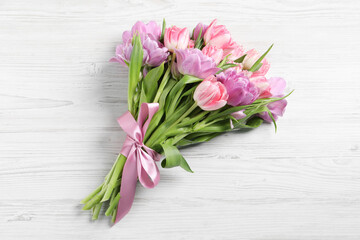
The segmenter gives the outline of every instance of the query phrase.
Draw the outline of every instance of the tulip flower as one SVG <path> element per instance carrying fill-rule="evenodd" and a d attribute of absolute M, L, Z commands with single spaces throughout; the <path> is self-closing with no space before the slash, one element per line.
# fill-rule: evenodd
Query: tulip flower
<path fill-rule="evenodd" d="M 287 105 L 287 100 L 285 99 L 283 99 L 278 101 L 270 103 L 267 105 L 268 109 L 269 109 L 273 116 L 275 121 L 277 121 L 279 116 L 283 116 L 285 109 Z M 267 122 L 272 122 L 272 120 L 268 112 L 263 112 L 258 115 L 265 120 Z"/>
<path fill-rule="evenodd" d="M 225 86 L 229 95 L 228 104 L 232 106 L 248 105 L 255 101 L 258 98 L 259 94 L 257 87 L 249 81 L 248 77 L 242 73 L 238 73 L 235 69 L 229 69 L 217 75 L 219 81 L 223 83 Z"/>
<path fill-rule="evenodd" d="M 215 76 L 211 75 L 202 81 L 197 87 L 194 93 L 193 97 L 198 106 L 202 109 L 206 111 L 211 111 L 219 109 L 226 105 L 228 97 L 228 95 L 225 87 L 222 83 L 218 82 Z"/>
<path fill-rule="evenodd" d="M 155 67 L 161 65 L 165 61 L 166 61 L 169 54 L 168 49 L 164 47 L 162 43 L 159 41 L 161 33 L 161 28 L 154 21 L 150 21 L 147 25 L 140 21 L 139 21 L 134 24 L 131 30 L 123 32 L 122 37 L 123 43 L 117 46 L 116 51 L 115 57 L 110 59 L 111 62 L 118 62 L 124 66 L 127 66 L 130 61 L 132 50 L 133 49 L 132 42 L 133 37 L 137 34 L 140 36 L 143 48 L 143 65 L 150 67 Z"/>
<path fill-rule="evenodd" d="M 155 40 L 153 40 L 149 37 L 144 37 L 144 40 L 142 41 L 143 49 L 143 65 L 154 67 L 161 65 L 165 61 L 166 61 L 169 54 L 167 48 L 163 47 L 161 43 Z M 130 62 L 132 49 L 133 49 L 131 42 L 127 42 L 129 43 L 124 43 L 117 46 L 116 51 L 115 57 L 111 58 L 109 62 L 118 62 L 125 66 Z"/>
<path fill-rule="evenodd" d="M 211 58 L 205 55 L 198 49 L 193 48 L 193 49 L 176 50 L 175 53 L 176 53 L 177 67 L 179 72 L 184 75 L 190 75 L 195 76 L 199 78 L 204 79 L 209 76 L 214 74 L 220 70 L 218 67 L 217 69 L 215 61 Z"/>
<path fill-rule="evenodd" d="M 195 41 L 198 37 L 200 33 L 200 29 L 201 30 L 201 34 L 200 38 L 203 38 L 204 35 L 208 27 L 208 26 L 201 23 L 198 23 L 194 29 L 193 34 L 193 38 Z"/>
<path fill-rule="evenodd" d="M 164 37 L 164 42 L 165 46 L 170 52 L 174 52 L 177 49 L 186 49 L 189 45 L 190 36 L 189 35 L 189 31 L 186 27 L 182 29 L 175 26 L 166 29 Z"/>
<path fill-rule="evenodd" d="M 226 28 L 224 25 L 216 25 L 217 21 L 215 18 L 208 27 L 204 35 L 204 39 L 205 45 L 211 45 L 223 50 L 225 56 L 229 54 L 235 49 L 237 48 L 237 44 L 232 40 L 230 33 Z"/>
<path fill-rule="evenodd" d="M 224 53 L 224 57 L 225 56 L 229 55 L 228 60 L 230 61 L 234 61 L 239 58 L 245 54 L 244 52 L 244 48 L 243 46 L 236 43 L 233 44 L 233 49 L 226 49 Z"/>
<path fill-rule="evenodd" d="M 207 56 L 213 58 L 216 64 L 219 64 L 220 62 L 223 58 L 223 50 L 216 47 L 215 46 L 207 45 L 202 50 L 203 54 Z"/>
<path fill-rule="evenodd" d="M 245 70 L 249 70 L 254 64 L 261 56 L 261 54 L 254 49 L 252 49 L 246 52 L 246 57 L 244 58 L 243 65 L 243 69 Z M 258 70 L 253 73 L 252 73 L 251 77 L 254 78 L 260 76 L 265 76 L 268 71 L 270 67 L 270 63 L 265 58 L 261 61 L 262 65 Z"/>
<path fill-rule="evenodd" d="M 141 21 L 137 21 L 134 25 L 130 31 L 124 31 L 122 35 L 122 39 L 124 43 L 130 43 L 132 39 L 135 34 L 139 34 L 142 41 L 143 41 L 145 37 L 149 37 L 151 40 L 155 40 L 159 41 L 160 39 L 161 33 L 161 29 L 159 25 L 154 21 L 150 21 L 149 23 L 145 24 Z"/>
<path fill-rule="evenodd" d="M 268 78 L 268 82 L 269 86 L 267 90 L 269 93 L 270 97 L 283 97 L 286 86 L 286 82 L 283 78 L 277 77 L 273 77 L 269 79 Z M 278 101 L 270 103 L 267 106 L 273 116 L 275 121 L 278 119 L 278 116 L 283 116 L 285 109 L 287 105 L 287 100 L 283 99 Z M 259 115 L 259 116 L 268 122 L 272 122 L 272 120 L 269 115 L 268 112 L 264 112 L 260 114 Z"/>

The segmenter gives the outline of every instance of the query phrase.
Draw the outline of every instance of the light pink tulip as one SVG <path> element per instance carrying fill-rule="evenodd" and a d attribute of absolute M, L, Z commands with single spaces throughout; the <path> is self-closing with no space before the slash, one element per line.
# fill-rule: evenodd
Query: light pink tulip
<path fill-rule="evenodd" d="M 264 77 L 259 76 L 254 78 L 252 77 L 251 76 L 250 80 L 259 90 L 260 94 L 258 98 L 262 98 L 279 97 L 283 96 L 286 86 L 286 81 L 283 79 L 279 77 L 274 77 L 267 79 Z"/>
<path fill-rule="evenodd" d="M 247 54 L 242 64 L 243 64 L 243 69 L 245 70 L 249 70 L 254 64 L 261 56 L 261 54 L 254 49 L 252 49 L 246 52 L 246 54 Z M 257 72 L 252 73 L 251 77 L 264 76 L 265 76 L 268 71 L 270 67 L 270 65 L 268 61 L 264 58 L 261 63 L 262 63 L 262 65 L 259 70 L 255 71 Z"/>
<path fill-rule="evenodd" d="M 232 50 L 227 54 L 225 55 L 224 53 L 224 56 L 229 55 L 228 60 L 230 61 L 234 61 L 239 58 L 245 54 L 244 51 L 244 50 L 243 46 L 239 45 L 235 43 L 234 45 L 233 43 L 234 49 Z"/>
<path fill-rule="evenodd" d="M 175 49 L 184 49 L 188 48 L 190 38 L 189 34 L 189 30 L 186 28 L 181 29 L 175 26 L 166 29 L 164 37 L 164 42 L 165 46 L 170 52 L 174 52 Z"/>
<path fill-rule="evenodd" d="M 250 77 L 250 81 L 258 88 L 259 92 L 259 97 L 257 98 L 268 98 L 272 96 L 270 83 L 269 82 L 266 78 L 267 77 L 262 77 L 261 76 L 254 78 Z"/>
<path fill-rule="evenodd" d="M 204 35 L 204 39 L 205 45 L 211 45 L 223 50 L 224 52 L 224 56 L 225 56 L 229 54 L 235 49 L 237 44 L 233 41 L 232 40 L 230 33 L 226 28 L 224 25 L 216 25 L 217 21 L 215 18 L 208 27 Z"/>
<path fill-rule="evenodd" d="M 223 58 L 223 50 L 221 49 L 219 49 L 215 46 L 207 45 L 202 50 L 203 54 L 214 59 L 217 65 L 218 65 Z"/>
<path fill-rule="evenodd" d="M 206 111 L 211 111 L 219 109 L 226 105 L 228 97 L 228 95 L 225 87 L 222 83 L 218 82 L 215 76 L 211 75 L 205 79 L 199 84 L 194 93 L 193 97 L 198 106 L 202 109 Z"/>

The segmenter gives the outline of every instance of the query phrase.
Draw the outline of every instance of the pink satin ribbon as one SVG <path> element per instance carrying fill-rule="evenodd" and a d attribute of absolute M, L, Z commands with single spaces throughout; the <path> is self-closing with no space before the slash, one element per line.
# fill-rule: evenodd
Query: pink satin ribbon
<path fill-rule="evenodd" d="M 115 223 L 121 220 L 129 211 L 132 205 L 134 199 L 137 181 L 137 178 L 143 186 L 147 188 L 152 188 L 156 186 L 160 179 L 160 175 L 159 170 L 155 162 L 160 160 L 160 154 L 148 147 L 144 145 L 143 140 L 150 122 L 155 113 L 158 111 L 159 105 L 158 103 L 143 103 L 140 108 L 137 122 L 129 111 L 127 112 L 117 119 L 120 126 L 127 134 L 127 136 L 123 146 L 121 152 L 127 159 L 123 170 L 121 183 L 120 196 Z"/>

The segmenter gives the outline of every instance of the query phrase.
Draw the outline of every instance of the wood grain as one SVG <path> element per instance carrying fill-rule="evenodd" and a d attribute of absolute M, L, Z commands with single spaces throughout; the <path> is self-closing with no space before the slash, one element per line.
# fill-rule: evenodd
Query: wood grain
<path fill-rule="evenodd" d="M 331 240 L 360 240 L 360 71 L 358 54 L 360 50 L 360 3 L 354 0 L 342 1 L 311 0 L 299 1 L 206 1 L 134 0 L 120 1 L 110 0 L 88 1 L 2 0 L 0 6 L 0 240 L 35 239 L 217 239 L 296 240 L 300 239 Z M 208 143 L 181 150 L 195 173 L 190 174 L 180 169 L 161 170 L 161 183 L 154 189 L 148 190 L 138 186 L 135 202 L 130 214 L 115 227 L 110 228 L 108 218 L 92 223 L 88 212 L 81 211 L 80 200 L 99 184 L 113 163 L 125 136 L 114 120 L 126 110 L 127 70 L 116 64 L 108 62 L 121 38 L 121 34 L 137 20 L 161 22 L 163 17 L 171 24 L 192 27 L 199 21 L 209 22 L 215 17 L 229 28 L 234 38 L 247 47 L 263 51 L 272 43 L 276 43 L 269 57 L 272 67 L 269 75 L 285 77 L 294 93 L 290 98 L 285 117 L 279 120 L 279 131 L 275 134 L 272 125 L 264 125 L 253 131 L 225 134 Z"/>

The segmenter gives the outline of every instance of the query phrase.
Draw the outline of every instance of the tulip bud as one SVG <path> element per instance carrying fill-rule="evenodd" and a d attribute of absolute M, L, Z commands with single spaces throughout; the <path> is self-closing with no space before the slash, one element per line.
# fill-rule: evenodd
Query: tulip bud
<path fill-rule="evenodd" d="M 261 56 L 261 54 L 254 49 L 252 49 L 246 52 L 246 57 L 244 58 L 243 65 L 243 69 L 245 70 L 249 70 Z M 262 66 L 256 71 L 252 74 L 252 77 L 263 76 L 265 76 L 268 71 L 270 67 L 270 65 L 268 61 L 267 61 L 265 57 L 261 62 L 262 64 Z"/>
<path fill-rule="evenodd" d="M 175 26 L 166 29 L 164 37 L 164 42 L 165 46 L 170 52 L 174 52 L 175 49 L 185 49 L 188 47 L 190 38 L 189 34 L 189 30 L 186 28 L 181 29 Z"/>

